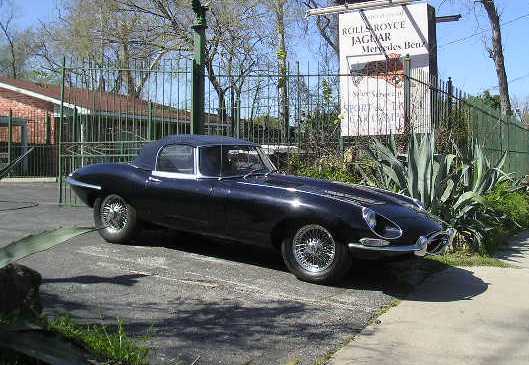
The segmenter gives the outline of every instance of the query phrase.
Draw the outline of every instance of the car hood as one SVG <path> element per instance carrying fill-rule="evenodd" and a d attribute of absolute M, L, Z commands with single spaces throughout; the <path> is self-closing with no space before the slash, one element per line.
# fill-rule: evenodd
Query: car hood
<path fill-rule="evenodd" d="M 280 187 L 301 192 L 316 194 L 346 201 L 363 206 L 377 208 L 375 207 L 389 204 L 394 205 L 398 205 L 415 210 L 420 210 L 420 206 L 411 198 L 380 189 L 357 185 L 349 184 L 296 176 L 275 174 L 262 178 L 257 178 L 261 184 L 276 187 Z"/>

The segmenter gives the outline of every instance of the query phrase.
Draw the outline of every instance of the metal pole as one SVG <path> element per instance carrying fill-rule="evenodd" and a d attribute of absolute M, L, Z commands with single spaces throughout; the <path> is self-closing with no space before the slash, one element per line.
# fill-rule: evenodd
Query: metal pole
<path fill-rule="evenodd" d="M 207 28 L 206 15 L 207 7 L 201 5 L 200 0 L 192 0 L 192 7 L 195 14 L 195 22 L 191 28 L 194 30 L 194 55 L 192 73 L 192 113 L 191 134 L 204 134 L 204 120 L 205 113 L 204 109 L 205 91 L 205 75 L 204 71 L 205 61 L 205 31 Z"/>
<path fill-rule="evenodd" d="M 453 105 L 453 83 L 451 77 L 450 78 L 449 76 L 447 85 L 448 99 L 447 103 L 448 115 L 448 126 L 450 130 L 453 128 L 453 119 L 452 115 Z"/>
<path fill-rule="evenodd" d="M 62 68 L 61 96 L 60 111 L 60 115 L 59 122 L 57 126 L 57 142 L 58 174 L 58 183 L 59 187 L 58 202 L 59 205 L 63 203 L 63 190 L 62 192 L 63 184 L 63 171 L 61 153 L 62 133 L 62 129 L 64 113 L 64 102 L 65 80 L 66 73 L 65 70 L 65 64 L 66 62 L 65 57 L 63 57 Z"/>
<path fill-rule="evenodd" d="M 149 101 L 148 106 L 148 117 L 147 136 L 147 140 L 151 141 L 152 139 L 153 141 L 153 108 L 152 101 Z"/>
<path fill-rule="evenodd" d="M 240 138 L 240 126 L 241 106 L 241 98 L 240 96 L 236 98 L 236 109 L 235 118 L 236 116 L 235 125 L 235 138 Z"/>
<path fill-rule="evenodd" d="M 11 162 L 12 145 L 13 139 L 13 135 L 12 124 L 13 114 L 11 109 L 9 110 L 8 125 L 8 141 L 7 160 L 7 165 L 9 166 Z"/>
<path fill-rule="evenodd" d="M 47 113 L 46 116 L 46 139 L 45 143 L 48 147 L 51 143 L 51 118 L 49 113 Z"/>
<path fill-rule="evenodd" d="M 411 70 L 411 58 L 409 54 L 404 57 L 404 123 L 405 131 L 409 133 L 410 121 L 411 95 L 411 82 L 410 78 Z"/>
<path fill-rule="evenodd" d="M 230 78 L 230 83 L 231 85 L 230 90 L 231 118 L 231 131 L 230 135 L 235 138 L 236 130 L 236 125 L 235 127 L 236 121 L 236 113 L 235 98 L 234 83 L 232 75 Z"/>
<path fill-rule="evenodd" d="M 28 128 L 27 121 L 24 121 L 22 125 L 21 123 L 20 130 L 20 137 L 21 155 L 23 155 L 27 152 L 28 148 Z M 28 158 L 24 158 L 22 162 L 22 174 L 27 177 L 28 167 Z"/>

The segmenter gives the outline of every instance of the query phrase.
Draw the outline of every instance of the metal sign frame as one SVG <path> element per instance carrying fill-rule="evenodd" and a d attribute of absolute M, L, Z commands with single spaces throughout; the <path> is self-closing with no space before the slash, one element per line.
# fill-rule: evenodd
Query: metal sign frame
<path fill-rule="evenodd" d="M 306 13 L 306 17 L 315 16 L 323 16 L 328 15 L 339 14 L 348 12 L 368 10 L 377 9 L 400 5 L 406 5 L 417 2 L 423 0 L 373 0 L 371 1 L 366 1 L 358 3 L 341 5 L 322 8 L 309 9 Z"/>

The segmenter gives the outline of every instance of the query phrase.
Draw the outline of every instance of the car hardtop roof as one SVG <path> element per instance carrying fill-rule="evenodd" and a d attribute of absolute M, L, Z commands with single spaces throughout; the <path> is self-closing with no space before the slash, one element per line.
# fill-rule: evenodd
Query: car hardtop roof
<path fill-rule="evenodd" d="M 157 154 L 159 150 L 167 145 L 182 144 L 195 147 L 221 145 L 235 145 L 258 146 L 257 144 L 243 140 L 231 137 L 219 136 L 195 135 L 171 135 L 154 142 L 147 143 L 133 162 L 133 165 L 143 169 L 151 170 L 155 170 Z"/>

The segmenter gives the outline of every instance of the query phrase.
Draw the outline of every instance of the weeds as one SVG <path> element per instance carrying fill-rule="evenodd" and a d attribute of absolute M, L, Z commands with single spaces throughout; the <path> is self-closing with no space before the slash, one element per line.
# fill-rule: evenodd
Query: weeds
<path fill-rule="evenodd" d="M 451 266 L 468 267 L 484 266 L 493 267 L 508 268 L 513 266 L 498 259 L 493 257 L 488 256 L 462 252 L 454 252 L 443 255 L 437 256 L 428 256 L 427 259 L 447 265 Z"/>
<path fill-rule="evenodd" d="M 92 353 L 99 358 L 106 359 L 112 364 L 142 365 L 147 364 L 148 348 L 142 345 L 138 345 L 126 334 L 124 321 L 118 320 L 116 329 L 112 330 L 106 326 L 97 324 L 91 325 L 81 325 L 76 323 L 67 315 L 62 315 L 47 322 L 48 329 L 58 333 L 70 340 L 86 347 Z"/>

